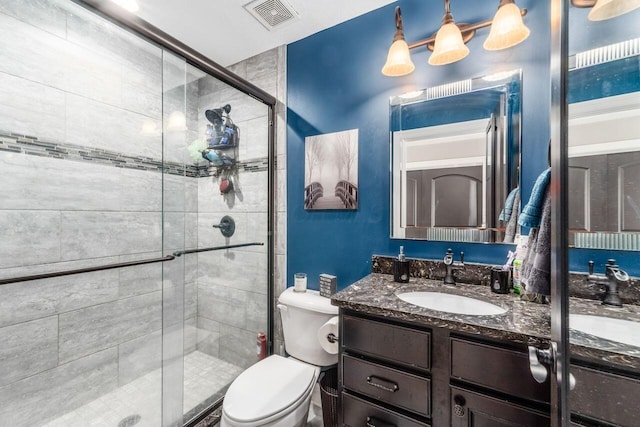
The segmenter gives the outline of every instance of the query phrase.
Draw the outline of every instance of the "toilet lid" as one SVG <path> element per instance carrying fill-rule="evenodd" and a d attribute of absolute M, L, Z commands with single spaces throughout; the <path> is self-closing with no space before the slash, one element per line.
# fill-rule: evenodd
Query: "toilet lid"
<path fill-rule="evenodd" d="M 252 422 L 267 418 L 284 410 L 301 398 L 312 386 L 316 378 L 316 368 L 294 359 L 273 355 L 252 366 L 239 375 L 233 382 L 225 395 L 223 408 L 226 415 L 239 422 Z"/>

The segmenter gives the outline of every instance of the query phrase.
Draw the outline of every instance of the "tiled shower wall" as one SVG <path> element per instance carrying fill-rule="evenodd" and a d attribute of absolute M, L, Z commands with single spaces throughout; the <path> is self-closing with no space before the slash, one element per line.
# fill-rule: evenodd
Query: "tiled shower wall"
<path fill-rule="evenodd" d="M 173 175 L 165 175 L 164 186 L 159 165 L 163 159 L 162 114 L 174 105 L 184 110 L 184 69 L 163 57 L 160 50 L 113 26 L 96 21 L 94 16 L 67 1 L 0 1 L 0 102 L 0 277 L 4 278 L 160 256 L 163 251 L 197 245 L 197 179 L 184 176 L 184 137 L 166 136 L 164 159 L 171 162 Z M 83 404 L 160 366 L 162 322 L 162 265 L 144 266 L 0 286 L 0 419 L 3 425 L 22 426 L 44 421 Z M 186 259 L 185 308 L 185 351 L 196 349 L 196 256 Z M 182 86 L 171 87 L 163 96 L 163 75 L 166 83 L 173 73 Z M 194 104 L 190 118 L 196 120 L 197 108 Z M 158 398 L 152 405 L 161 406 Z"/>
<path fill-rule="evenodd" d="M 246 247 L 223 253 L 201 253 L 198 259 L 198 309 L 197 314 L 198 350 L 245 368 L 256 362 L 256 337 L 258 332 L 266 332 L 267 310 L 266 263 L 268 174 L 267 167 L 268 109 L 263 105 L 223 84 L 204 79 L 200 81 L 199 129 L 205 128 L 204 110 L 228 104 L 232 105 L 231 116 L 240 129 L 239 157 L 244 162 L 250 162 L 257 166 L 252 170 L 241 170 L 234 178 L 235 194 L 222 196 L 218 189 L 218 180 L 212 177 L 198 178 L 198 243 L 201 247 L 252 242 L 264 242 L 265 246 Z M 278 162 L 277 183 L 276 276 L 275 295 L 285 288 L 281 270 L 284 266 L 284 243 L 286 239 L 283 177 L 285 120 L 284 116 L 286 48 L 281 46 L 231 66 L 230 70 L 278 98 L 277 146 Z M 225 215 L 231 215 L 236 222 L 236 234 L 228 239 L 212 228 Z M 276 332 L 276 351 L 281 347 L 281 332 Z M 278 326 L 280 315 L 275 312 Z"/>
<path fill-rule="evenodd" d="M 96 22 L 94 16 L 64 0 L 0 0 L 0 213 L 0 278 L 160 256 L 175 249 L 267 240 L 267 108 L 251 98 L 219 85 L 203 75 L 117 27 Z M 0 420 L 13 426 L 30 425 L 33 418 L 43 422 L 83 404 L 154 369 L 162 363 L 162 265 L 144 266 L 0 286 Z M 165 271 L 165 294 L 168 279 L 184 280 L 182 291 L 184 319 L 184 353 L 197 349 L 243 367 L 255 362 L 255 334 L 266 329 L 266 246 L 187 256 L 182 267 Z M 232 104 L 232 116 L 242 131 L 239 158 L 253 165 L 235 176 L 236 198 L 221 197 L 213 177 L 199 177 L 184 145 L 204 135 L 204 109 Z M 286 197 L 284 179 L 285 153 L 285 47 L 281 47 L 234 65 L 231 70 L 278 97 L 277 148 L 276 296 L 285 288 Z M 229 240 L 210 228 L 224 215 L 235 217 L 237 233 Z M 187 130 L 164 129 L 164 154 L 162 127 L 173 110 L 186 112 Z M 276 350 L 282 351 L 281 328 L 276 331 Z M 161 167 L 169 171 L 162 182 Z"/>

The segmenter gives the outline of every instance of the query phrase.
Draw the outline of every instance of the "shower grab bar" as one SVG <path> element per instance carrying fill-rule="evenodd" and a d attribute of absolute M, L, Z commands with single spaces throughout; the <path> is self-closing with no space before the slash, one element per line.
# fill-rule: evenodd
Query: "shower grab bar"
<path fill-rule="evenodd" d="M 176 258 L 186 254 L 190 254 L 204 252 L 220 250 L 236 248 L 242 247 L 253 246 L 262 246 L 265 244 L 257 241 L 252 243 L 237 244 L 231 245 L 221 246 L 187 250 L 174 252 L 173 254 Z"/>
<path fill-rule="evenodd" d="M 18 282 L 29 281 L 51 278 L 100 271 L 121 268 L 168 261 L 175 259 L 174 255 L 169 255 L 163 257 L 111 264 L 85 268 L 59 271 L 59 272 L 48 273 L 33 275 L 17 277 L 6 279 L 0 279 L 0 285 L 5 285 Z"/>
<path fill-rule="evenodd" d="M 89 267 L 42 274 L 23 276 L 5 279 L 0 279 L 0 285 L 5 285 L 20 282 L 31 281 L 50 278 L 66 276 L 121 268 L 169 261 L 186 254 L 228 249 L 247 246 L 264 245 L 264 243 L 248 243 L 242 244 L 188 250 L 175 252 L 171 255 L 160 257 L 126 262 L 116 263 L 92 267 Z"/>

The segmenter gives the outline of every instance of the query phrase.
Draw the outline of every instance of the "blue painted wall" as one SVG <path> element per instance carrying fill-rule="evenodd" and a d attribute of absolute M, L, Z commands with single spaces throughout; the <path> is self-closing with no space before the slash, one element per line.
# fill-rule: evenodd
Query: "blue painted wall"
<path fill-rule="evenodd" d="M 518 5 L 530 11 L 524 19 L 532 34 L 517 47 L 497 52 L 484 51 L 482 45 L 490 29 L 481 29 L 469 43 L 470 55 L 460 62 L 439 67 L 428 66 L 428 51 L 413 50 L 412 57 L 417 69 L 411 75 L 399 78 L 385 77 L 380 72 L 394 33 L 394 9 L 397 4 L 402 8 L 406 40 L 410 42 L 428 37 L 439 28 L 443 12 L 436 3 L 419 0 L 400 0 L 392 4 L 289 45 L 287 53 L 288 124 L 287 135 L 288 237 L 288 276 L 299 271 L 309 273 L 309 287 L 317 289 L 317 275 L 324 272 L 337 275 L 340 290 L 369 273 L 372 254 L 395 255 L 402 244 L 408 257 L 440 259 L 450 246 L 455 252 L 465 251 L 465 261 L 500 264 L 506 257 L 509 245 L 435 242 L 390 239 L 389 97 L 409 91 L 516 68 L 523 69 L 522 174 L 523 198 L 528 198 L 535 178 L 547 165 L 550 93 L 549 78 L 549 1 L 519 0 Z M 359 128 L 359 207 L 357 211 L 305 211 L 303 207 L 304 181 L 304 139 L 308 136 L 345 130 Z M 473 0 L 456 0 L 452 5 L 452 12 L 457 22 L 477 22 L 491 17 L 495 11 L 492 3 Z M 571 260 L 579 265 L 591 254 L 576 253 Z M 586 11 L 582 10 L 572 14 L 571 20 L 580 20 Z M 572 48 L 582 50 L 581 42 L 572 44 Z"/>
<path fill-rule="evenodd" d="M 485 51 L 482 46 L 490 29 L 481 29 L 468 45 L 471 51 L 468 57 L 458 63 L 437 67 L 427 65 L 428 50 L 414 51 L 411 55 L 417 69 L 409 76 L 394 78 L 383 76 L 380 72 L 394 34 L 394 9 L 397 4 L 402 8 L 406 40 L 410 42 L 428 37 L 439 28 L 443 13 L 437 2 L 418 0 L 402 0 L 316 34 L 288 46 L 287 56 L 288 126 L 287 134 L 288 236 L 288 275 L 301 271 L 309 274 L 309 287 L 317 288 L 317 275 L 324 272 L 338 275 L 339 289 L 370 273 L 372 254 L 395 255 L 402 244 L 408 257 L 440 259 L 450 246 L 455 252 L 464 251 L 467 262 L 503 263 L 510 245 L 468 244 L 390 239 L 389 100 L 390 96 L 427 87 L 516 68 L 523 69 L 523 157 L 528 160 L 522 169 L 524 197 L 528 197 L 535 177 L 545 168 L 549 137 L 549 2 L 518 0 L 519 6 L 530 10 L 524 20 L 531 31 L 530 37 L 517 47 L 498 52 Z M 359 128 L 359 207 L 357 211 L 305 211 L 303 207 L 304 181 L 304 139 L 308 136 Z M 452 5 L 452 12 L 457 22 L 477 22 L 492 17 L 497 7 L 484 1 L 479 8 L 477 0 L 456 0 Z"/>

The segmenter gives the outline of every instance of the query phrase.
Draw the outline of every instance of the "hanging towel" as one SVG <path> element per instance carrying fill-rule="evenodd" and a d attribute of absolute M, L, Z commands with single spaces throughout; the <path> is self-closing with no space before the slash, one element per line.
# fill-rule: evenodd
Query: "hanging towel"
<path fill-rule="evenodd" d="M 514 202 L 517 194 L 519 196 L 519 187 L 517 187 L 511 191 L 507 197 L 506 202 L 505 200 L 505 205 L 499 216 L 500 221 L 508 222 L 510 221 L 515 204 Z"/>
<path fill-rule="evenodd" d="M 517 191 L 514 197 L 512 208 L 512 212 L 508 221 L 505 232 L 504 243 L 514 243 L 514 239 L 516 234 L 517 228 L 518 213 L 520 210 L 520 194 L 519 189 L 516 188 Z"/>
<path fill-rule="evenodd" d="M 531 229 L 528 252 L 522 266 L 522 280 L 525 285 L 526 294 L 550 296 L 550 292 L 551 234 L 551 201 L 550 192 L 548 189 L 544 194 L 540 225 L 539 228 Z"/>
<path fill-rule="evenodd" d="M 535 228 L 540 225 L 545 195 L 549 182 L 551 169 L 549 168 L 540 174 L 535 183 L 530 197 L 528 202 L 523 209 L 519 217 L 519 224 L 526 227 Z"/>

